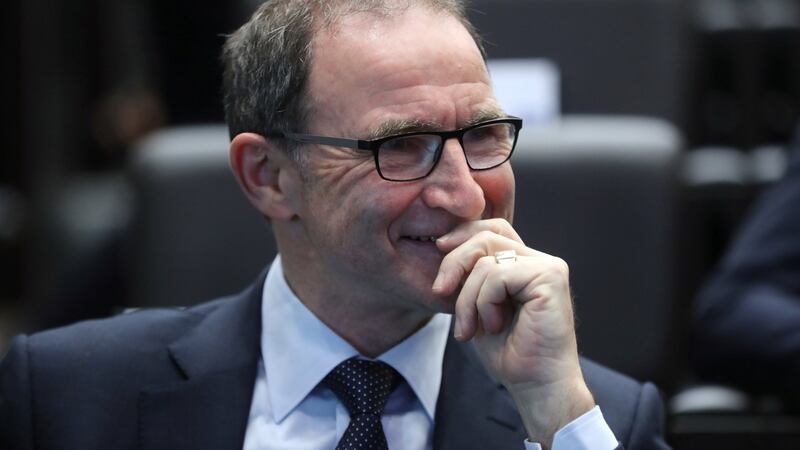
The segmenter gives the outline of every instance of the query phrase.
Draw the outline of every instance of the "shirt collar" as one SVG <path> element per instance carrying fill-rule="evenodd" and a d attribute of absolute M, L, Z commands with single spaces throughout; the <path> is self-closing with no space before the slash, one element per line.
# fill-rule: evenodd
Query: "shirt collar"
<path fill-rule="evenodd" d="M 358 351 L 318 319 L 297 297 L 291 290 L 285 280 L 279 254 L 267 274 L 262 293 L 262 325 L 261 348 L 270 400 L 276 422 L 281 422 L 319 383 L 339 363 L 351 357 L 359 355 Z M 429 417 L 433 421 L 442 375 L 442 364 L 451 319 L 449 315 L 437 314 L 421 329 L 377 358 L 395 368 L 405 379 L 420 401 Z"/>
<path fill-rule="evenodd" d="M 446 314 L 436 314 L 425 326 L 403 341 L 383 354 L 378 359 L 394 367 L 404 378 L 412 389 L 423 406 L 432 422 L 435 415 L 435 408 L 441 384 L 443 359 L 451 321 L 451 316 Z"/>

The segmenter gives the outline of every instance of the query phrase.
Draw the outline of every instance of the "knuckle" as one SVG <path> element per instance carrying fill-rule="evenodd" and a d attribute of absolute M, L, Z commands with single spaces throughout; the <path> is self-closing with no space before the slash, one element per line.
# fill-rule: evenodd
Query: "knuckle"
<path fill-rule="evenodd" d="M 508 221 L 503 218 L 493 218 L 489 220 L 489 228 L 497 234 L 502 234 L 511 228 L 511 226 Z"/>
<path fill-rule="evenodd" d="M 510 222 L 504 218 L 496 218 L 491 220 L 490 228 L 497 234 L 505 237 L 509 239 L 523 243 L 523 241 Z"/>
<path fill-rule="evenodd" d="M 567 262 L 563 259 L 559 257 L 552 257 L 552 266 L 553 270 L 563 276 L 568 278 L 569 274 L 569 267 Z"/>
<path fill-rule="evenodd" d="M 489 270 L 496 264 L 494 260 L 494 256 L 483 256 L 478 259 L 475 265 L 476 269 L 483 271 Z"/>
<path fill-rule="evenodd" d="M 481 230 L 475 235 L 478 239 L 482 240 L 486 240 L 490 239 L 497 234 L 497 233 L 491 230 Z"/>
<path fill-rule="evenodd" d="M 472 248 L 469 252 L 469 259 L 475 264 L 477 264 L 483 258 L 487 256 L 483 248 L 479 247 L 474 247 L 476 248 Z"/>
<path fill-rule="evenodd" d="M 552 299 L 553 295 L 553 289 L 548 285 L 544 285 L 537 287 L 536 291 L 537 291 L 538 296 L 542 299 L 543 302 L 546 302 Z"/>

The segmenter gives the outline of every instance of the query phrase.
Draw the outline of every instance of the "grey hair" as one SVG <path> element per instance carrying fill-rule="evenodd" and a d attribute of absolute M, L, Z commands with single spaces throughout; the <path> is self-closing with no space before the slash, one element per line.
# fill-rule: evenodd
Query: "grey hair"
<path fill-rule="evenodd" d="M 273 130 L 290 131 L 305 131 L 311 107 L 307 94 L 307 81 L 312 59 L 311 43 L 316 30 L 330 26 L 348 14 L 368 12 L 388 17 L 413 6 L 420 5 L 433 11 L 447 13 L 461 22 L 470 33 L 484 58 L 485 51 L 480 37 L 468 19 L 464 0 L 271 0 L 262 4 L 248 22 L 228 37 L 223 48 L 222 59 L 224 65 L 223 88 L 223 104 L 231 138 L 242 132 L 252 132 L 264 135 Z M 294 144 L 285 146 L 294 159 L 298 160 Z"/>

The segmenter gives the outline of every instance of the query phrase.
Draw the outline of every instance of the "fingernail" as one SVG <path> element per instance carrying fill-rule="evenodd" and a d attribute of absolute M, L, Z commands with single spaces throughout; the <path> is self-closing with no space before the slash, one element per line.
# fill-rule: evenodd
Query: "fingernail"
<path fill-rule="evenodd" d="M 454 335 L 455 338 L 459 340 L 461 339 L 463 335 L 461 323 L 458 317 L 459 316 L 455 316 Z"/>
<path fill-rule="evenodd" d="M 448 239 L 448 235 L 444 235 L 437 238 L 436 241 L 437 244 L 444 244 Z"/>
<path fill-rule="evenodd" d="M 435 291 L 441 291 L 444 280 L 444 275 L 442 271 L 439 271 L 435 280 L 434 281 L 432 288 Z"/>

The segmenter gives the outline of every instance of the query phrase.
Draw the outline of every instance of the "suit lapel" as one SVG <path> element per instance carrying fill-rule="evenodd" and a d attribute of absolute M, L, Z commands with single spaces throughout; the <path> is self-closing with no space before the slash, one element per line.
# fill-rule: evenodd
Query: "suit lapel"
<path fill-rule="evenodd" d="M 258 281 L 241 295 L 212 303 L 199 309 L 196 323 L 189 332 L 169 346 L 169 356 L 184 379 L 171 385 L 154 387 L 141 391 L 139 399 L 140 420 L 139 427 L 141 450 L 169 449 L 173 450 L 194 449 L 242 449 L 260 352 L 261 306 L 261 287 L 265 278 L 263 273 Z"/>
<path fill-rule="evenodd" d="M 436 409 L 433 449 L 453 449 L 520 448 L 526 436 L 518 414 L 508 393 L 500 384 L 490 378 L 481 364 L 470 344 L 462 344 L 449 337 L 443 364 L 443 378 Z"/>
<path fill-rule="evenodd" d="M 261 290 L 264 280 L 265 272 L 255 284 L 239 296 L 215 302 L 198 311 L 189 332 L 169 346 L 169 357 L 183 377 L 182 381 L 165 386 L 159 386 L 143 390 L 139 398 L 140 421 L 139 425 L 140 449 L 203 450 L 242 449 L 260 352 L 261 314 Z M 434 435 L 434 449 L 460 449 L 513 448 L 521 446 L 525 433 L 511 399 L 503 387 L 491 379 L 483 368 L 470 344 L 462 344 L 450 337 L 445 351 L 442 384 L 437 402 Z"/>

